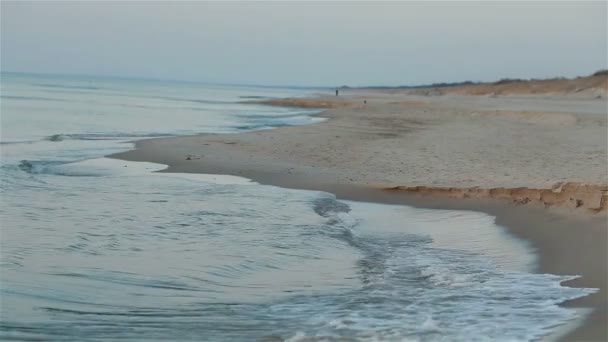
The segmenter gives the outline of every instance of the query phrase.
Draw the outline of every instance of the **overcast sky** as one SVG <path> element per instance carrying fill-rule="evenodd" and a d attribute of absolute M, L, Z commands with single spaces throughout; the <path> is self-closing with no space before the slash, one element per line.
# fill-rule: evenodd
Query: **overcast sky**
<path fill-rule="evenodd" d="M 444 81 L 493 80 L 505 77 L 528 77 L 574 76 L 591 73 L 607 66 L 607 5 L 606 1 L 538 2 L 180 2 L 19 2 L 1 1 L 1 71 L 97 75 L 188 80 L 208 82 L 289 85 L 410 85 Z"/>

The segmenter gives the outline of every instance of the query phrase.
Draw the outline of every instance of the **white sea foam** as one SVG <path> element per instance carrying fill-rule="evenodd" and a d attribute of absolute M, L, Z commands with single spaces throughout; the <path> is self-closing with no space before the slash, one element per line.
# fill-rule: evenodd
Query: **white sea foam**
<path fill-rule="evenodd" d="M 530 272 L 535 265 L 536 255 L 527 241 L 521 240 L 509 234 L 505 228 L 495 224 L 493 216 L 480 212 L 453 210 L 422 209 L 396 205 L 387 205 L 349 201 L 346 201 L 353 210 L 354 219 L 358 218 L 371 223 L 360 227 L 362 231 L 384 234 L 406 233 L 430 236 L 432 240 L 432 245 L 437 248 L 462 250 L 480 254 L 485 256 L 498 266 L 507 269 Z M 446 222 L 450 222 L 449 226 Z"/>
<path fill-rule="evenodd" d="M 249 179 L 242 177 L 227 175 L 203 174 L 177 173 L 162 173 L 156 172 L 166 169 L 168 165 L 146 162 L 133 162 L 110 158 L 94 158 L 76 162 L 56 165 L 47 167 L 45 171 L 49 173 L 68 176 L 121 176 L 148 175 L 154 172 L 154 176 L 165 177 L 170 177 L 207 183 L 218 184 L 249 185 L 258 184 Z"/>
<path fill-rule="evenodd" d="M 190 180 L 221 185 L 253 185 L 257 183 L 247 178 L 236 176 L 228 175 L 206 174 L 200 174 L 178 173 L 158 173 L 154 175 L 168 177 L 172 177 Z"/>
<path fill-rule="evenodd" d="M 94 158 L 76 162 L 63 164 L 52 166 L 47 168 L 47 173 L 51 173 L 68 176 L 110 176 L 133 175 L 139 175 L 162 170 L 166 168 L 166 165 L 146 162 L 131 162 L 108 158 Z"/>

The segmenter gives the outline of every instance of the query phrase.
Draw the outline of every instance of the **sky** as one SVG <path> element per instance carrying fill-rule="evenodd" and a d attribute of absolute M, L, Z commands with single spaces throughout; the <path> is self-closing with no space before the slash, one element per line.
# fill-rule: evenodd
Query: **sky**
<path fill-rule="evenodd" d="M 0 3 L 0 63 L 2 72 L 20 72 L 93 75 L 181 80 L 217 83 L 311 86 L 411 85 L 471 80 L 488 81 L 504 78 L 536 78 L 586 75 L 607 67 L 607 2 L 567 1 L 507 1 L 466 2 L 462 1 L 388 2 L 293 2 L 196 2 L 40 1 L 4 1 Z"/>

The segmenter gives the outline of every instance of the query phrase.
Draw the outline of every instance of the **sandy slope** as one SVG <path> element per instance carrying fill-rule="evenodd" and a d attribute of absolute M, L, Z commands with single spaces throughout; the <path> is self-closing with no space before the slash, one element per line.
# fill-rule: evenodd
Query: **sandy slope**
<path fill-rule="evenodd" d="M 247 166 L 248 170 L 315 177 L 323 183 L 362 184 L 377 187 L 431 187 L 465 189 L 527 188 L 540 191 L 562 189 L 567 182 L 567 188 L 573 195 L 572 184 L 589 184 L 597 190 L 589 197 L 558 199 L 561 204 L 592 209 L 605 208 L 605 186 L 608 182 L 607 167 L 606 102 L 599 100 L 563 100 L 532 98 L 476 98 L 451 96 L 423 100 L 412 96 L 364 94 L 359 91 L 351 96 L 313 98 L 310 103 L 334 107 L 321 114 L 331 120 L 316 125 L 293 127 L 235 135 L 161 139 L 143 143 L 172 151 L 165 156 L 166 162 L 186 171 L 199 163 L 228 164 L 236 161 Z M 185 164 L 186 155 L 199 155 Z M 299 99 L 295 104 L 306 105 L 306 99 Z M 516 199 L 522 202 L 535 200 L 535 194 L 528 200 Z"/>
<path fill-rule="evenodd" d="M 194 138 L 188 143 L 180 140 L 183 155 L 200 153 L 197 144 L 207 144 L 200 151 L 205 157 L 199 161 L 239 159 L 254 169 L 275 168 L 284 172 L 315 177 L 323 175 L 325 183 L 365 184 L 376 187 L 399 187 L 407 191 L 447 194 L 451 196 L 511 198 L 518 203 L 538 202 L 543 204 L 585 208 L 595 210 L 606 209 L 607 154 L 605 102 L 600 100 L 563 100 L 532 98 L 476 98 L 452 96 L 434 100 L 408 96 L 367 94 L 358 91 L 350 96 L 290 100 L 264 101 L 269 104 L 325 107 L 332 108 L 321 115 L 331 120 L 317 125 L 285 128 L 230 136 Z"/>

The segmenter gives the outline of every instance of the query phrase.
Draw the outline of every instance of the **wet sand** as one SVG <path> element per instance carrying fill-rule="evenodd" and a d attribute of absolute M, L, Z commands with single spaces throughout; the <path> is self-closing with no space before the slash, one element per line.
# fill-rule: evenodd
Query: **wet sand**
<path fill-rule="evenodd" d="M 336 194 L 340 199 L 399 204 L 428 208 L 476 210 L 496 216 L 496 222 L 517 236 L 530 241 L 539 254 L 538 272 L 582 276 L 566 285 L 599 288 L 599 292 L 563 305 L 593 309 L 591 315 L 578 327 L 564 336 L 562 340 L 607 340 L 608 299 L 607 290 L 607 241 L 605 187 L 607 180 L 606 102 L 602 100 L 579 100 L 539 97 L 507 97 L 501 98 L 462 96 L 421 97 L 376 91 L 355 91 L 340 97 L 322 96 L 312 100 L 330 103 L 340 101 L 339 105 L 327 105 L 330 109 L 320 114 L 330 120 L 317 124 L 230 135 L 212 135 L 154 139 L 137 142 L 137 149 L 113 157 L 134 161 L 146 161 L 170 165 L 166 172 L 225 174 L 246 177 L 261 183 L 284 187 L 327 191 Z M 591 191 L 575 191 L 565 199 L 550 201 L 537 199 L 533 192 L 510 197 L 470 196 L 471 189 L 521 189 L 560 192 L 562 184 L 591 185 Z M 450 196 L 432 191 L 386 190 L 388 187 L 455 188 L 460 196 Z"/>

